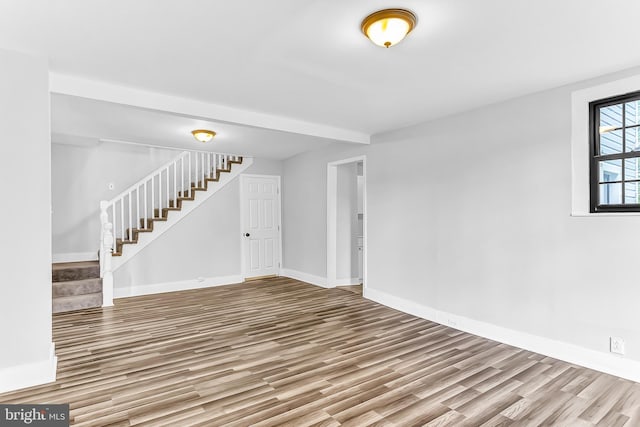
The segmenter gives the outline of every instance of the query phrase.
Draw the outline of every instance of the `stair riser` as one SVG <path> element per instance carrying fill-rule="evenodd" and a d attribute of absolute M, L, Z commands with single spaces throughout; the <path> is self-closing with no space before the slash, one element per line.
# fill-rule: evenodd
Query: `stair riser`
<path fill-rule="evenodd" d="M 87 279 L 85 280 L 77 281 L 59 282 L 53 284 L 52 292 L 53 298 L 61 297 L 82 295 L 98 293 L 102 292 L 102 279 Z"/>
<path fill-rule="evenodd" d="M 80 268 L 73 268 L 54 270 L 52 273 L 52 281 L 57 282 L 74 281 L 87 279 L 100 278 L 100 269 L 98 265 L 95 266 Z"/>
<path fill-rule="evenodd" d="M 66 312 L 90 308 L 102 307 L 102 293 L 95 293 L 93 294 L 56 298 L 54 298 L 52 302 L 52 309 L 53 313 L 57 313 Z"/>

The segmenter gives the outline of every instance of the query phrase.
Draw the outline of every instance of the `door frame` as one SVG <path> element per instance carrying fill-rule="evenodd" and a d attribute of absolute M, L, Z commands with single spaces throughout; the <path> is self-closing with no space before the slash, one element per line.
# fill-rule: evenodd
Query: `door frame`
<path fill-rule="evenodd" d="M 244 281 L 247 277 L 246 252 L 244 242 L 245 242 L 244 238 L 243 223 L 245 212 L 243 201 L 245 196 L 244 185 L 247 178 L 277 178 L 277 198 L 278 212 L 277 216 L 278 236 L 279 241 L 278 246 L 278 254 L 279 258 L 278 263 L 277 274 L 281 275 L 282 265 L 282 206 L 281 183 L 281 175 L 250 174 L 240 174 L 239 177 L 240 192 L 239 190 L 240 213 L 239 230 L 241 254 L 241 276 Z"/>
<path fill-rule="evenodd" d="M 368 219 L 367 210 L 367 168 L 366 155 L 363 155 L 340 160 L 327 163 L 327 271 L 327 287 L 334 287 L 344 284 L 337 281 L 337 192 L 338 188 L 337 169 L 338 165 L 361 162 L 363 163 L 363 252 L 363 295 L 367 285 L 367 245 L 368 247 L 367 226 Z"/>

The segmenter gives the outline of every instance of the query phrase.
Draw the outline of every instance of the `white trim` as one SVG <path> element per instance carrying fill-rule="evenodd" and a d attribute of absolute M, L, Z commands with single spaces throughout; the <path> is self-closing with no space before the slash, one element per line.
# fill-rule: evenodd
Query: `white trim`
<path fill-rule="evenodd" d="M 606 373 L 638 382 L 640 381 L 640 362 L 618 356 L 589 349 L 572 344 L 543 337 L 511 329 L 441 311 L 406 299 L 391 295 L 381 291 L 369 288 L 364 290 L 364 297 L 392 308 L 466 332 L 537 353 Z"/>
<path fill-rule="evenodd" d="M 3 393 L 20 389 L 48 383 L 56 381 L 57 359 L 55 352 L 55 343 L 52 342 L 50 346 L 49 355 L 48 359 L 41 361 L 23 364 L 21 365 L 0 369 L 0 393 Z"/>
<path fill-rule="evenodd" d="M 368 224 L 367 205 L 367 168 L 366 155 L 363 155 L 340 160 L 327 163 L 327 266 L 327 283 L 329 287 L 335 287 L 342 280 L 336 278 L 337 272 L 337 191 L 338 187 L 337 176 L 337 166 L 347 164 L 361 162 L 363 163 L 363 252 L 363 276 L 362 280 L 357 282 L 363 284 L 363 289 L 366 288 L 367 278 L 367 253 L 368 255 L 367 246 L 368 242 L 367 233 Z"/>
<path fill-rule="evenodd" d="M 245 194 L 244 193 L 244 180 L 247 178 L 276 178 L 277 182 L 277 196 L 278 212 L 277 217 L 279 232 L 278 253 L 279 257 L 278 261 L 279 265 L 277 272 L 278 275 L 282 270 L 282 265 L 283 253 L 282 248 L 283 244 L 282 235 L 282 196 L 281 175 L 249 174 L 240 174 L 240 189 L 239 193 L 240 201 L 240 227 L 239 231 L 241 252 L 241 270 L 243 278 L 244 279 L 248 278 L 245 257 L 246 254 L 244 242 L 244 233 L 242 221 L 244 220 L 245 211 L 243 202 Z"/>
<path fill-rule="evenodd" d="M 640 212 L 600 212 L 596 213 L 586 212 L 574 212 L 569 216 L 576 217 L 627 217 L 640 216 Z"/>
<path fill-rule="evenodd" d="M 356 130 L 335 127 L 323 124 L 304 121 L 286 117 L 235 108 L 223 105 L 133 88 L 74 76 L 51 72 L 49 76 L 50 92 L 76 96 L 149 109 L 171 112 L 189 116 L 250 126 L 350 142 L 370 144 L 370 135 Z"/>
<path fill-rule="evenodd" d="M 98 261 L 98 252 L 97 250 L 93 252 L 87 252 L 65 253 L 56 253 L 52 254 L 52 263 L 80 262 L 85 261 Z"/>
<path fill-rule="evenodd" d="M 571 139 L 571 165 L 572 185 L 571 216 L 578 217 L 584 217 L 613 216 L 609 213 L 590 213 L 589 168 L 590 159 L 589 144 L 589 103 L 596 100 L 624 94 L 640 90 L 640 74 L 627 78 L 618 80 L 572 92 L 571 121 L 572 130 Z M 639 216 L 638 212 L 619 214 L 615 216 Z"/>
<path fill-rule="evenodd" d="M 337 189 L 338 185 L 337 174 L 337 165 L 333 165 L 332 163 L 328 163 L 327 168 L 327 230 L 326 267 L 327 283 L 333 286 L 337 275 Z"/>
<path fill-rule="evenodd" d="M 206 278 L 201 278 L 188 280 L 142 285 L 138 285 L 126 287 L 116 287 L 114 290 L 114 298 L 120 298 L 156 294 L 170 292 L 198 289 L 242 283 L 244 279 L 239 275 L 231 275 L 225 276 Z"/>
<path fill-rule="evenodd" d="M 230 173 L 225 173 L 221 174 L 218 182 L 210 183 L 207 191 L 197 192 L 194 200 L 185 202 L 181 210 L 171 211 L 169 220 L 165 221 L 156 221 L 153 225 L 153 232 L 149 233 L 140 233 L 138 236 L 138 243 L 131 245 L 125 245 L 123 255 L 119 257 L 112 257 L 112 271 L 115 271 L 133 258 L 147 246 L 196 209 L 253 164 L 253 158 L 243 158 L 243 163 L 234 165 Z"/>
<path fill-rule="evenodd" d="M 336 287 L 341 286 L 349 286 L 358 285 L 362 283 L 362 279 L 355 277 L 357 278 L 338 279 L 336 280 L 335 285 Z"/>
<path fill-rule="evenodd" d="M 214 145 L 210 145 L 202 148 L 210 148 L 209 150 L 205 149 L 201 149 L 197 150 L 193 149 L 187 149 L 168 146 L 155 144 L 137 142 L 124 140 L 104 138 L 100 138 L 99 141 L 101 143 L 109 143 L 126 145 L 143 146 L 153 148 L 165 149 L 170 151 L 194 153 L 215 154 L 220 154 L 232 156 L 242 156 L 243 158 L 247 157 L 237 153 L 224 152 L 218 151 Z M 157 169 L 165 169 L 161 167 Z"/>
<path fill-rule="evenodd" d="M 363 210 L 362 212 L 363 216 L 363 230 L 362 253 L 363 263 L 362 278 L 359 278 L 363 286 L 363 293 L 367 286 L 368 262 L 368 236 L 367 238 L 368 233 L 367 194 L 367 180 L 368 182 L 367 173 L 367 165 L 366 156 L 363 156 L 363 186 L 362 184 Z"/>
<path fill-rule="evenodd" d="M 317 276 L 312 274 L 301 272 L 294 270 L 283 268 L 282 267 L 280 275 L 286 277 L 294 279 L 314 285 L 319 286 L 325 288 L 330 288 L 335 287 L 328 284 L 326 277 Z"/>
<path fill-rule="evenodd" d="M 366 159 L 366 155 L 359 155 L 361 156 L 357 156 L 349 158 L 331 162 L 329 162 L 329 165 L 335 166 L 352 163 L 356 163 L 362 161 L 364 162 Z"/>

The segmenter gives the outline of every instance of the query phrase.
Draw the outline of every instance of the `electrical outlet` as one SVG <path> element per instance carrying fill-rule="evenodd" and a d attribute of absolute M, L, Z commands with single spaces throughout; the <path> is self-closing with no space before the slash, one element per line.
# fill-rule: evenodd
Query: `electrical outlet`
<path fill-rule="evenodd" d="M 625 354 L 625 343 L 623 339 L 619 337 L 610 337 L 610 352 L 613 353 L 623 355 Z"/>

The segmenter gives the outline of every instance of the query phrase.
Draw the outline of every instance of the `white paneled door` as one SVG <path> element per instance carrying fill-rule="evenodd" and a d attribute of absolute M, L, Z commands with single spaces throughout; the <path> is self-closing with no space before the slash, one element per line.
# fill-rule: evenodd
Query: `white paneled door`
<path fill-rule="evenodd" d="M 280 177 L 274 176 L 241 175 L 242 240 L 244 261 L 244 278 L 254 278 L 279 274 L 280 264 L 280 194 L 279 187 Z"/>

